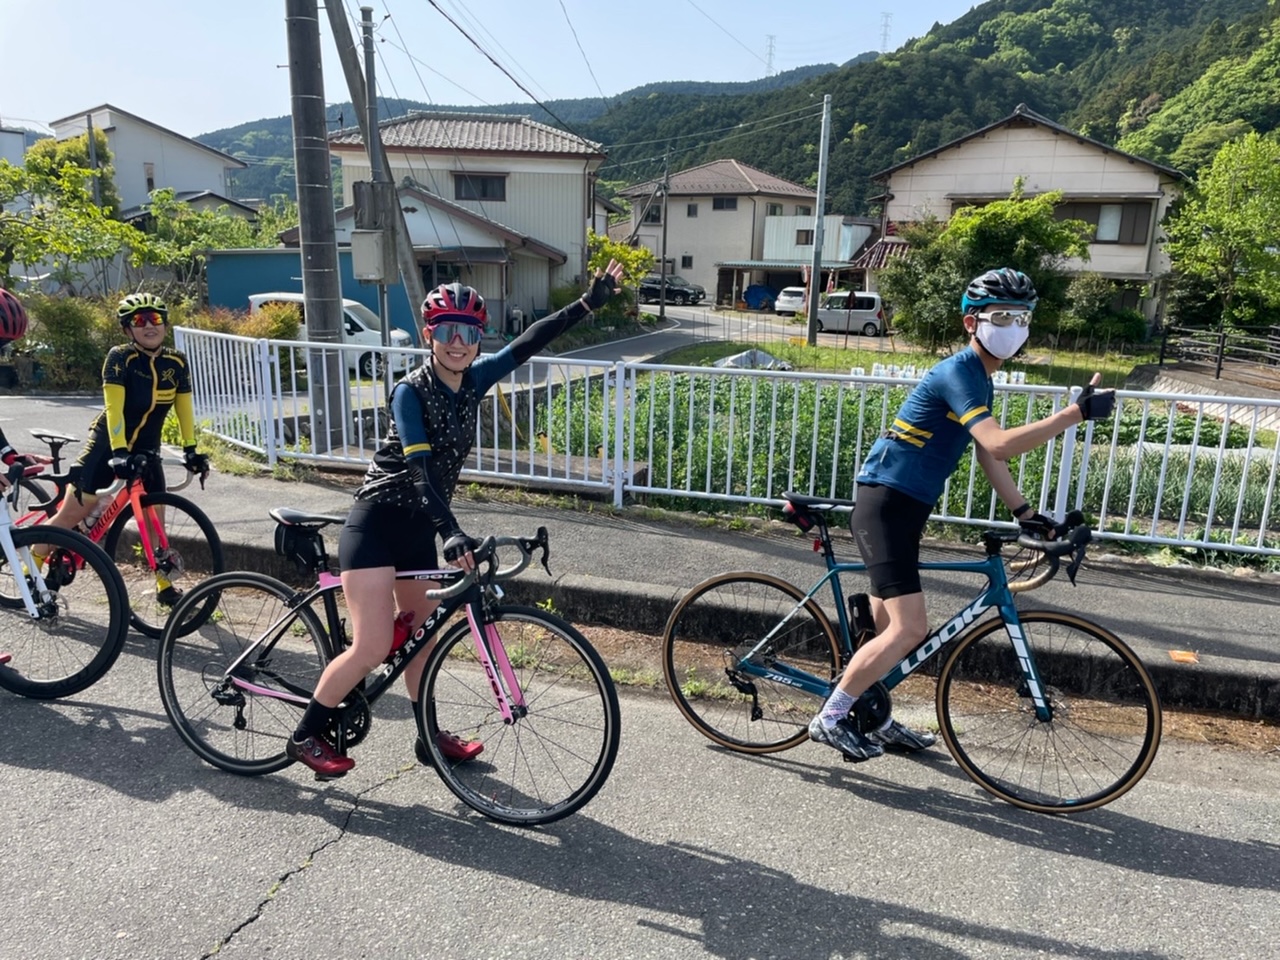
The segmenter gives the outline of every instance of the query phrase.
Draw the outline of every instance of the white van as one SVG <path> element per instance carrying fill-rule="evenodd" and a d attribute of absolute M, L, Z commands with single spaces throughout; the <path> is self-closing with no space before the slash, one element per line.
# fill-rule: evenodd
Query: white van
<path fill-rule="evenodd" d="M 358 301 L 343 299 L 342 344 L 368 346 L 368 351 L 343 351 L 350 372 L 366 378 L 372 378 L 381 374 L 381 363 L 376 362 L 382 347 L 382 324 L 377 314 Z M 249 313 L 255 313 L 265 304 L 286 303 L 296 306 L 302 319 L 299 329 L 299 339 L 306 339 L 305 317 L 303 313 L 304 299 L 302 293 L 286 292 L 270 292 L 251 295 L 249 299 Z M 395 348 L 413 348 L 413 341 L 409 334 L 394 327 L 390 333 L 390 347 Z M 413 354 L 391 353 L 393 371 L 407 372 L 415 364 Z"/>
<path fill-rule="evenodd" d="M 818 332 L 855 332 L 867 336 L 880 336 L 886 331 L 880 294 L 863 291 L 840 290 L 827 295 L 821 302 L 816 314 Z"/>

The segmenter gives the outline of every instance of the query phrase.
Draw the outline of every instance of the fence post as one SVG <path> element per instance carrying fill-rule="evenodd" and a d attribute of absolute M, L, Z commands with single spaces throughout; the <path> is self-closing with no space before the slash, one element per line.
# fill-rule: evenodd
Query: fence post
<path fill-rule="evenodd" d="M 623 506 L 624 480 L 623 458 L 624 454 L 624 418 L 626 413 L 627 381 L 629 371 L 623 363 L 616 363 L 611 372 L 614 390 L 614 430 L 612 459 L 614 506 L 619 509 Z"/>
<path fill-rule="evenodd" d="M 1219 330 L 1218 336 L 1217 356 L 1215 374 L 1215 379 L 1220 379 L 1223 363 L 1226 339 L 1226 334 L 1225 330 Z"/>
<path fill-rule="evenodd" d="M 264 450 L 269 468 L 274 469 L 277 464 L 277 450 L 276 421 L 272 410 L 273 397 L 271 369 L 271 346 L 268 340 L 259 338 L 256 342 L 257 352 L 257 369 L 256 374 L 258 381 L 259 404 Z"/>
<path fill-rule="evenodd" d="M 1061 453 L 1053 512 L 1054 517 L 1058 519 L 1064 517 L 1069 507 L 1069 489 L 1072 477 L 1076 444 L 1076 429 L 1073 425 L 1062 436 Z M 1073 386 L 1068 389 L 1067 400 L 1068 404 L 1076 402 L 1082 389 L 1077 386 Z"/>
<path fill-rule="evenodd" d="M 1162 332 L 1159 356 L 1158 365 L 1162 367 L 1165 360 L 1170 331 L 1167 324 Z"/>

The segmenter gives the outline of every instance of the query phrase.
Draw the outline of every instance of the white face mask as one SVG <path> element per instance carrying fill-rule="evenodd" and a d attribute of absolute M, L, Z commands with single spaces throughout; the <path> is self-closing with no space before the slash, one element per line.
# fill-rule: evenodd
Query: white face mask
<path fill-rule="evenodd" d="M 1029 327 L 1012 324 L 1003 328 L 986 321 L 979 321 L 975 335 L 982 347 L 993 356 L 1002 360 L 1006 360 L 1014 356 L 1025 343 L 1029 335 Z"/>

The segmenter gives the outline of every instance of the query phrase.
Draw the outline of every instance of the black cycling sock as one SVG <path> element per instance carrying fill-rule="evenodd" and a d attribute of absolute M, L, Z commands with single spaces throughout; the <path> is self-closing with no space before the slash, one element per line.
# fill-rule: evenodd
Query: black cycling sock
<path fill-rule="evenodd" d="M 323 735 L 338 712 L 338 708 L 325 706 L 313 698 L 309 702 L 293 735 L 294 742 L 300 742 L 312 735 Z"/>

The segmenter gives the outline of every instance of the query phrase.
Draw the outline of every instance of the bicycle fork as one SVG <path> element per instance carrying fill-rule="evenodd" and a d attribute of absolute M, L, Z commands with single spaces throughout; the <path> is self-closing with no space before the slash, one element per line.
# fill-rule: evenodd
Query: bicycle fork
<path fill-rule="evenodd" d="M 170 547 L 160 514 L 161 507 L 144 508 L 142 504 L 143 489 L 141 483 L 133 483 L 129 492 L 131 505 L 137 524 L 143 552 L 156 578 L 157 591 L 162 591 L 173 585 L 168 575 L 182 571 Z"/>
<path fill-rule="evenodd" d="M 499 633 L 493 623 L 477 615 L 477 604 L 467 604 L 466 615 L 479 657 L 505 725 L 510 725 L 525 717 L 528 711 L 525 699 Z"/>

